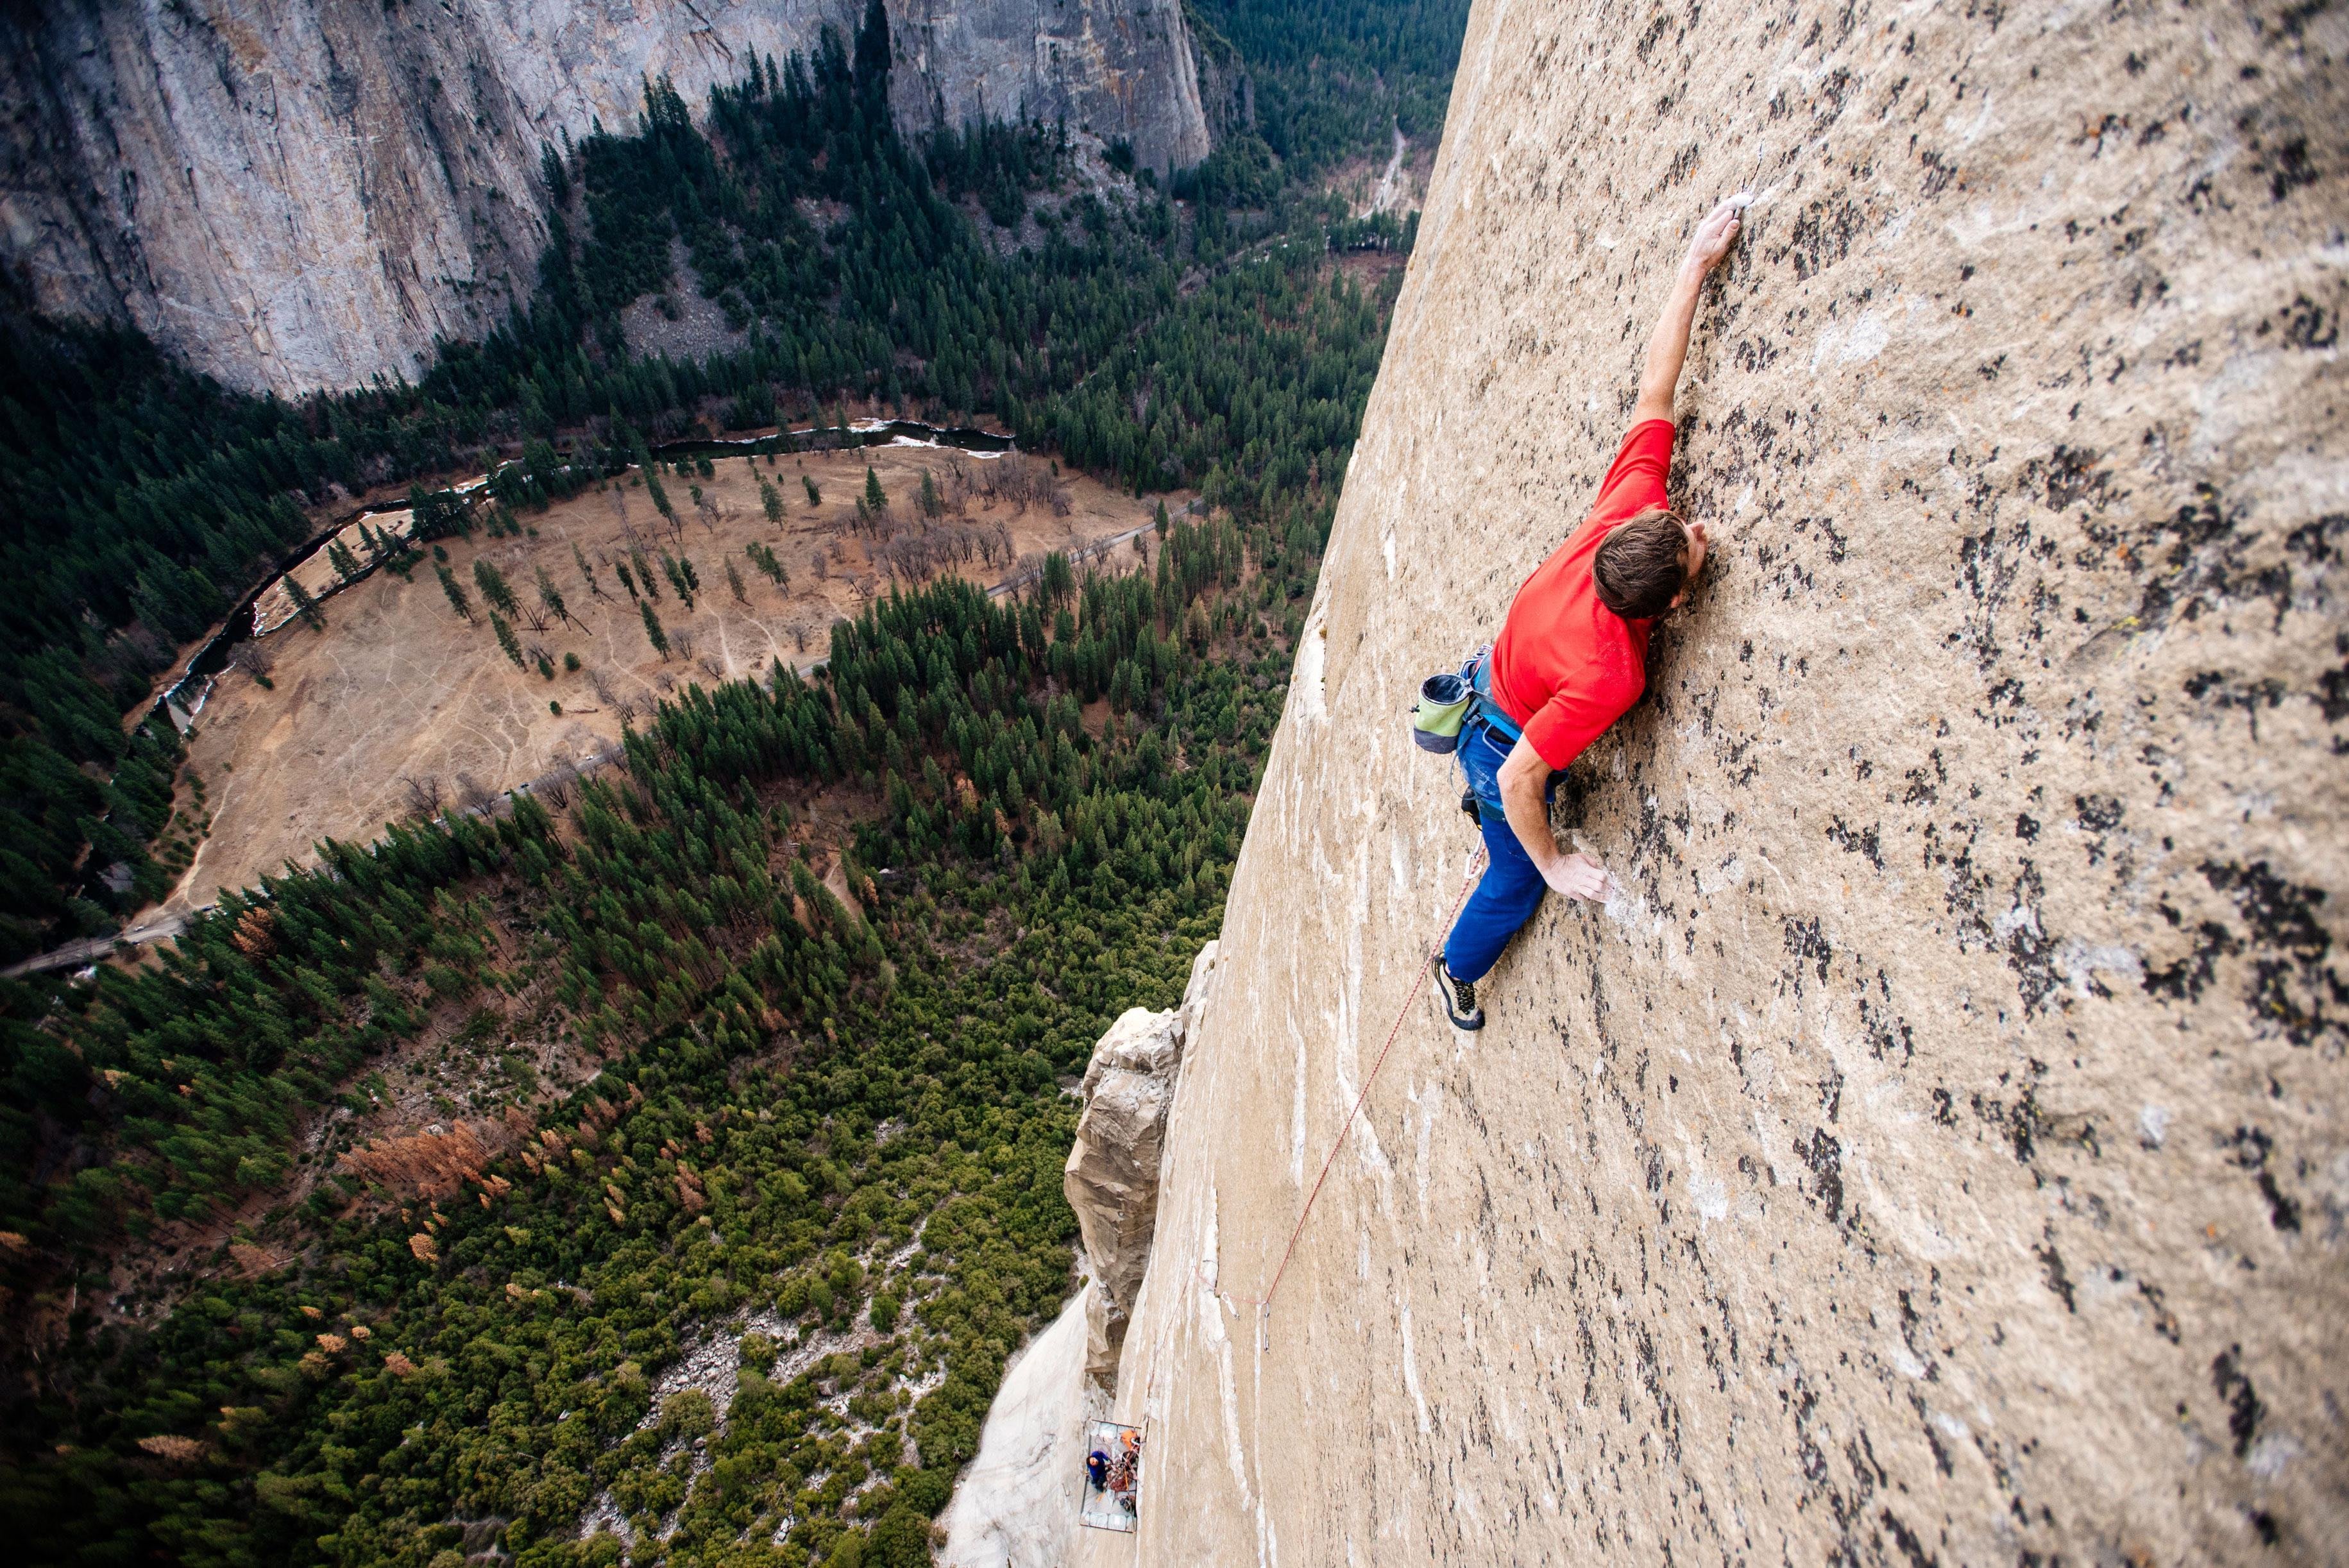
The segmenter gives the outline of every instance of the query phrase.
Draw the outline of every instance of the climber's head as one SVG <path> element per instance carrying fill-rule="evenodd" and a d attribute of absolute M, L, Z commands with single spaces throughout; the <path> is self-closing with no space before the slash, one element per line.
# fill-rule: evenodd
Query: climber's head
<path fill-rule="evenodd" d="M 1653 619 L 1680 605 L 1706 557 L 1707 542 L 1703 525 L 1686 523 L 1674 511 L 1651 507 L 1613 528 L 1600 543 L 1593 562 L 1593 580 L 1601 603 L 1624 619 Z"/>

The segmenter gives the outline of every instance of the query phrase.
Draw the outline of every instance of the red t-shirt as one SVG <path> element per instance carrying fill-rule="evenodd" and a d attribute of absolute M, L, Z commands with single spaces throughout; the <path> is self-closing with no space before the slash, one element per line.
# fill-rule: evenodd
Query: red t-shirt
<path fill-rule="evenodd" d="M 1597 596 L 1591 566 L 1599 542 L 1614 525 L 1667 502 L 1665 481 L 1675 429 L 1669 420 L 1649 419 L 1632 427 L 1601 483 L 1599 497 L 1586 521 L 1524 582 L 1513 602 L 1491 655 L 1491 694 L 1553 770 L 1562 770 L 1641 696 L 1651 622 L 1623 619 L 1606 608 Z"/>

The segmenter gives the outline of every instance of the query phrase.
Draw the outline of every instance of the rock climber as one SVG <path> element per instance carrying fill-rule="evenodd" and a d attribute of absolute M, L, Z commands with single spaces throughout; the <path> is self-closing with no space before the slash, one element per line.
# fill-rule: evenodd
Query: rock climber
<path fill-rule="evenodd" d="M 1588 856 L 1561 852 L 1551 834 L 1547 806 L 1559 773 L 1640 696 L 1652 621 L 1682 604 L 1707 554 L 1706 530 L 1671 511 L 1664 485 L 1674 437 L 1674 397 L 1702 284 L 1740 235 L 1744 197 L 1732 197 L 1698 224 L 1648 347 L 1632 421 L 1585 522 L 1522 583 L 1476 679 L 1477 696 L 1457 747 L 1490 862 L 1449 934 L 1436 974 L 1452 1024 L 1464 1030 L 1480 1029 L 1485 1020 L 1475 990 L 1514 934 L 1530 919 L 1547 890 L 1598 903 L 1607 895 L 1608 872 Z"/>

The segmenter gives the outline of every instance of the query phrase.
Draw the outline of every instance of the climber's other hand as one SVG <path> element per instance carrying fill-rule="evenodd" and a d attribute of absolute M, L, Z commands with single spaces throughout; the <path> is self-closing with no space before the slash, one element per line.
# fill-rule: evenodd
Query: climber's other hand
<path fill-rule="evenodd" d="M 1733 196 L 1721 202 L 1701 222 L 1692 241 L 1688 257 L 1689 265 L 1700 272 L 1707 272 L 1722 261 L 1742 232 L 1742 211 L 1747 201 L 1744 196 Z"/>
<path fill-rule="evenodd" d="M 1578 853 L 1561 856 L 1543 871 L 1544 880 L 1550 888 L 1562 895 L 1596 903 L 1605 901 L 1610 879 L 1602 865 L 1586 856 Z"/>

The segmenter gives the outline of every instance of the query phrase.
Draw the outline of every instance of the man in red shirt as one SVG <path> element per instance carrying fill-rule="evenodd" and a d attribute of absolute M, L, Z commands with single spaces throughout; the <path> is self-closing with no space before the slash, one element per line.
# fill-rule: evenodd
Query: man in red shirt
<path fill-rule="evenodd" d="M 1708 550 L 1704 525 L 1686 523 L 1670 510 L 1664 484 L 1673 440 L 1672 407 L 1701 285 L 1739 235 L 1743 198 L 1731 198 L 1700 222 L 1650 344 L 1632 422 L 1587 520 L 1520 587 L 1477 680 L 1479 698 L 1456 748 L 1475 801 L 1490 863 L 1449 936 L 1436 974 L 1452 1022 L 1464 1030 L 1484 1026 L 1475 987 L 1549 889 L 1594 903 L 1603 899 L 1609 881 L 1603 868 L 1585 855 L 1561 853 L 1551 834 L 1547 804 L 1557 776 L 1638 699 L 1645 686 L 1644 663 L 1651 621 L 1682 604 Z"/>

